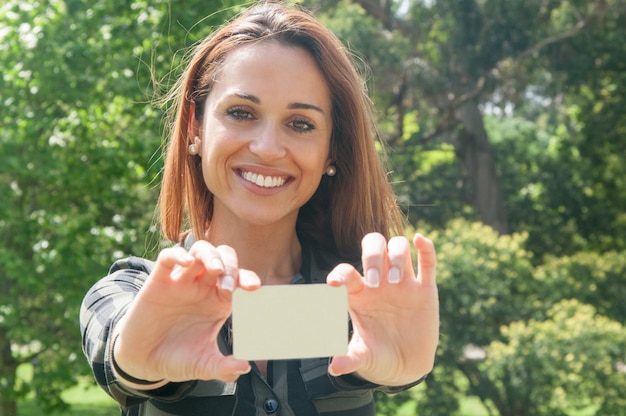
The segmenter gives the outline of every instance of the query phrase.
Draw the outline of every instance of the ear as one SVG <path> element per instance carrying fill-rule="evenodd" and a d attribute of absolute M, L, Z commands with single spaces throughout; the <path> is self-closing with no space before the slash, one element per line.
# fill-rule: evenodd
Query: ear
<path fill-rule="evenodd" d="M 202 148 L 201 144 L 202 140 L 202 131 L 200 123 L 195 116 L 196 107 L 194 101 L 189 102 L 188 116 L 187 141 L 188 141 L 187 145 L 195 144 L 197 147 L 199 156 L 202 156 Z"/>
<path fill-rule="evenodd" d="M 199 123 L 195 116 L 196 108 L 194 100 L 189 102 L 188 116 L 188 120 L 187 125 L 188 123 L 187 133 L 188 137 L 194 137 L 199 135 Z"/>

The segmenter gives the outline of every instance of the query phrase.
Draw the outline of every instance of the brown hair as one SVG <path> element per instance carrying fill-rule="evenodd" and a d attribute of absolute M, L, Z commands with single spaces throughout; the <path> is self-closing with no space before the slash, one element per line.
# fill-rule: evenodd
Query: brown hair
<path fill-rule="evenodd" d="M 307 13 L 294 7 L 273 3 L 263 3 L 253 7 L 209 36 L 195 47 L 186 70 L 168 97 L 177 99 L 178 103 L 174 110 L 160 198 L 160 213 L 161 227 L 166 237 L 174 241 L 180 239 L 182 228 L 189 226 L 198 239 L 203 237 L 211 222 L 214 198 L 203 181 L 200 157 L 189 155 L 187 149 L 192 140 L 190 127 L 193 108 L 197 120 L 202 120 L 204 104 L 228 53 L 245 43 L 268 40 L 291 46 L 301 47 L 311 54 L 328 83 L 331 94 L 333 130 L 331 136 L 330 157 L 338 172 L 333 177 L 323 176 L 320 185 L 311 199 L 300 209 L 296 229 L 300 237 L 335 250 L 342 256 L 358 258 L 360 254 L 360 241 L 366 233 L 376 231 L 386 236 L 402 232 L 402 217 L 375 146 L 376 129 L 373 120 L 373 110 L 363 81 L 357 72 L 349 54 L 335 35 Z"/>

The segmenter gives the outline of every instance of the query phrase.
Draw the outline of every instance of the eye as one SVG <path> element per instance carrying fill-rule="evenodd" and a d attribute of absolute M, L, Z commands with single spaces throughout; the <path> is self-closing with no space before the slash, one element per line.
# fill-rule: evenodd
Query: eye
<path fill-rule="evenodd" d="M 233 108 L 229 108 L 226 112 L 227 116 L 228 116 L 236 120 L 242 120 L 240 121 L 250 120 L 254 119 L 254 115 L 250 111 L 243 107 L 231 107 Z"/>
<path fill-rule="evenodd" d="M 309 121 L 309 120 L 301 118 L 297 118 L 293 120 L 289 123 L 290 127 L 297 132 L 301 133 L 305 133 L 313 130 L 316 128 L 314 124 Z"/>

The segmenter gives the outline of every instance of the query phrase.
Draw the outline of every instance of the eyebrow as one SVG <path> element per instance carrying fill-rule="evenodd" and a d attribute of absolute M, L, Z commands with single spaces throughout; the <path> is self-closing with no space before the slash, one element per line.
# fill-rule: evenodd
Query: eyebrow
<path fill-rule="evenodd" d="M 312 110 L 322 113 L 320 114 L 325 114 L 324 110 L 316 105 L 298 102 L 294 102 L 289 104 L 287 108 L 290 109 L 299 109 Z M 256 104 L 260 104 L 261 102 L 260 98 L 256 96 L 251 94 L 243 93 L 238 92 L 238 93 L 233 94 L 238 97 L 252 102 Z"/>

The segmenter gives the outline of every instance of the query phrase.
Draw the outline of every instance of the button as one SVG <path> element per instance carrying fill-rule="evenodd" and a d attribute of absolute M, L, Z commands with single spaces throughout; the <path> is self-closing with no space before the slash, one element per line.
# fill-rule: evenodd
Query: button
<path fill-rule="evenodd" d="M 279 406 L 279 404 L 277 400 L 273 399 L 267 399 L 264 403 L 263 408 L 264 406 L 264 410 L 268 413 L 273 413 L 277 411 Z"/>

